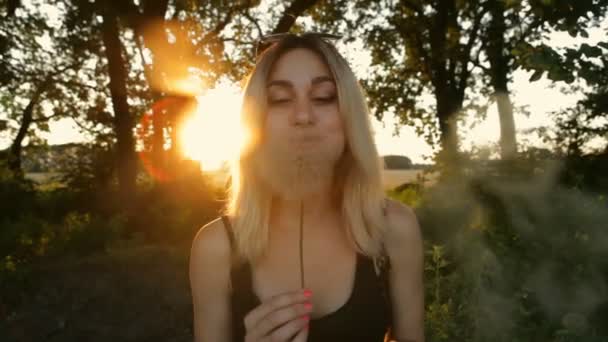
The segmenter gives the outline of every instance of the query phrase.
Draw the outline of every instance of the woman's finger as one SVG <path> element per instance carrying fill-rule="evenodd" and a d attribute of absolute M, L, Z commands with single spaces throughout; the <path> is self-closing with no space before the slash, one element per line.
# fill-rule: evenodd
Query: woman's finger
<path fill-rule="evenodd" d="M 256 336 L 262 336 L 273 335 L 275 336 L 286 334 L 292 337 L 298 329 L 305 325 L 312 306 L 310 305 L 299 303 L 282 308 L 271 313 L 264 317 L 254 328 L 253 334 Z M 287 326 L 287 332 L 283 332 L 283 326 Z"/>
<path fill-rule="evenodd" d="M 277 295 L 265 301 L 245 316 L 244 323 L 248 337 L 254 340 L 263 337 L 271 332 L 278 327 L 290 321 L 311 311 L 311 304 L 304 305 L 309 299 L 310 295 L 310 291 L 301 290 L 297 290 Z"/>
<path fill-rule="evenodd" d="M 305 326 L 299 331 L 292 341 L 293 342 L 306 342 L 307 340 L 309 329 L 309 323 L 307 322 Z"/>
<path fill-rule="evenodd" d="M 304 290 L 297 290 L 276 295 L 265 301 L 245 316 L 244 321 L 245 327 L 248 329 L 253 329 L 260 320 L 272 312 L 284 307 L 298 303 L 302 303 L 308 300 L 304 293 Z"/>
<path fill-rule="evenodd" d="M 309 320 L 307 316 L 300 316 L 293 319 L 288 322 L 283 324 L 271 332 L 269 335 L 265 336 L 264 341 L 282 341 L 289 342 L 293 341 L 294 337 L 295 336 L 308 325 L 308 320 Z"/>

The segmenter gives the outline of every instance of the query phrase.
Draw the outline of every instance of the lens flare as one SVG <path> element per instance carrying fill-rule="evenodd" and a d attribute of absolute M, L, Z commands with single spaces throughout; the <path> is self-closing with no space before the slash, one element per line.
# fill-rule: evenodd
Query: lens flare
<path fill-rule="evenodd" d="M 222 84 L 216 88 L 197 98 L 198 102 L 197 109 L 193 114 L 184 124 L 181 136 L 183 151 L 187 157 L 200 162 L 202 170 L 211 171 L 221 169 L 224 164 L 232 160 L 237 156 L 244 141 L 244 136 L 239 117 L 241 97 L 239 92 L 236 88 L 226 84 Z"/>

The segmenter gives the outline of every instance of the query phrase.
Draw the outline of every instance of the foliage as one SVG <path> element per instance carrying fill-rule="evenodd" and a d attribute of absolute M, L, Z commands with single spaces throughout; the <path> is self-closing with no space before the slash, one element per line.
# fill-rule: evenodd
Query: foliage
<path fill-rule="evenodd" d="M 272 32 L 315 30 L 345 33 L 347 43 L 360 37 L 371 53 L 372 65 L 364 82 L 376 118 L 392 112 L 398 116 L 398 125 L 410 125 L 432 145 L 441 140 L 444 148 L 457 150 L 456 123 L 462 116 L 485 116 L 491 89 L 489 76 L 501 73 L 503 91 L 517 68 L 532 72 L 530 82 L 545 76 L 554 82 L 584 81 L 586 88 L 574 86 L 570 90 L 585 95 L 577 105 L 554 113 L 557 129 L 547 135 L 557 150 L 524 147 L 518 159 L 505 163 L 491 160 L 491 149 L 473 150 L 469 155 L 463 154 L 459 178 L 443 178 L 439 184 L 427 188 L 424 178 L 389 191 L 387 195 L 416 208 L 425 236 L 426 333 L 428 341 L 599 341 L 608 339 L 604 323 L 608 317 L 607 246 L 605 227 L 608 188 L 606 150 L 587 155 L 585 143 L 606 135 L 608 44 L 604 41 L 555 48 L 545 40 L 552 29 L 582 38 L 606 16 L 607 0 L 410 1 L 267 1 L 267 11 L 256 1 L 176 1 L 72 1 L 38 0 L 27 2 L 11 1 L 0 8 L 0 113 L 0 130 L 12 140 L 29 144 L 23 155 L 47 148 L 36 133 L 49 129 L 48 120 L 71 117 L 93 143 L 65 150 L 51 163 L 64 175 L 57 187 L 37 186 L 7 169 L 3 155 L 0 167 L 0 336 L 4 336 L 5 323 L 25 319 L 11 310 L 26 302 L 37 311 L 39 302 L 51 302 L 59 296 L 34 279 L 43 273 L 54 279 L 55 269 L 45 269 L 51 263 L 65 267 L 63 277 L 76 277 L 79 291 L 98 293 L 97 301 L 125 302 L 120 318 L 129 321 L 158 301 L 158 282 L 186 284 L 185 267 L 189 242 L 201 225 L 215 217 L 226 195 L 193 165 L 179 158 L 180 110 L 156 106 L 166 97 L 192 101 L 193 92 L 178 85 L 190 76 L 207 89 L 224 77 L 240 81 L 255 60 L 252 47 L 259 36 Z M 138 149 L 162 160 L 167 177 L 159 177 L 145 162 L 133 167 L 131 201 L 120 201 L 117 172 L 128 163 L 137 164 Z M 181 328 L 170 332 L 191 338 L 183 324 L 191 315 L 185 285 L 163 300 L 162 313 L 181 319 Z M 163 251 L 152 262 L 139 243 L 178 247 L 176 261 Z M 120 288 L 125 291 L 97 292 L 97 285 L 83 287 L 81 276 L 92 273 L 95 281 L 108 274 L 120 280 L 104 278 L 109 289 Z M 95 321 L 99 302 L 89 298 L 85 303 L 66 301 L 64 308 L 78 307 Z M 168 270 L 149 276 L 129 272 L 135 269 L 145 272 L 160 259 Z M 148 330 L 158 332 L 158 318 L 148 316 Z M 105 261 L 91 272 L 86 263 L 97 258 Z M 109 257 L 113 246 L 118 246 L 119 262 Z M 48 166 L 37 161 L 22 166 L 42 169 Z M 156 115 L 149 128 L 138 119 Z M 90 330 L 83 337 L 77 333 L 67 340 L 90 339 Z M 113 318 L 112 309 L 105 307 L 104 318 Z M 131 301 L 141 288 L 146 296 Z M 306 17 L 307 23 L 295 23 L 298 16 Z M 60 320 L 58 329 L 71 330 Z M 128 328 L 130 336 L 144 336 Z M 111 64 L 124 72 L 111 72 Z M 64 287 L 61 276 L 55 286 Z M 98 330 L 112 331 L 115 325 Z"/>
<path fill-rule="evenodd" d="M 414 208 L 418 207 L 420 205 L 422 196 L 421 185 L 419 184 L 409 184 L 406 186 L 387 191 L 387 195 L 391 198 L 406 204 Z"/>
<path fill-rule="evenodd" d="M 392 155 L 388 155 L 383 157 L 385 168 L 386 169 L 408 169 L 412 167 L 412 163 L 410 159 L 408 157 L 402 156 Z"/>
<path fill-rule="evenodd" d="M 600 196 L 556 183 L 562 170 L 544 165 L 544 172 L 536 176 L 520 177 L 509 172 L 499 173 L 480 172 L 454 183 L 441 183 L 425 192 L 417 211 L 427 243 L 426 271 L 427 333 L 429 341 L 488 341 L 566 340 L 577 341 L 608 339 L 608 334 L 603 324 L 607 316 L 606 290 L 608 286 L 605 223 L 608 219 L 605 196 Z"/>
<path fill-rule="evenodd" d="M 0 305 L 12 307 L 18 304 L 20 298 L 14 296 L 27 290 L 31 276 L 31 265 L 45 259 L 63 257 L 79 257 L 104 250 L 111 242 L 116 240 L 124 229 L 124 220 L 118 216 L 110 217 L 94 216 L 88 213 L 69 212 L 59 223 L 53 223 L 31 214 L 19 217 L 13 220 L 3 219 L 0 223 L 0 274 L 2 293 L 9 296 L 0 298 Z"/>
<path fill-rule="evenodd" d="M 107 189 L 111 186 L 114 179 L 114 168 L 112 163 L 114 155 L 112 150 L 97 144 L 82 144 L 70 149 L 65 149 L 63 153 L 55 161 L 55 168 L 62 174 L 61 181 L 67 188 L 74 192 L 82 192 L 91 193 L 97 190 L 102 190 Z"/>
<path fill-rule="evenodd" d="M 33 184 L 26 180 L 15 176 L 13 172 L 9 170 L 5 162 L 0 160 L 0 210 L 3 218 L 8 219 L 16 217 L 33 206 L 35 196 Z"/>
<path fill-rule="evenodd" d="M 157 183 L 150 183 L 138 193 L 137 203 L 141 203 L 135 209 L 136 215 L 133 222 L 139 232 L 145 236 L 147 241 L 167 243 L 181 242 L 190 240 L 203 223 L 207 222 L 216 217 L 223 205 L 221 189 L 212 183 L 210 179 L 194 166 L 190 171 L 182 172 L 176 179 Z"/>
<path fill-rule="evenodd" d="M 544 138 L 553 144 L 555 149 L 565 156 L 573 157 L 587 154 L 585 150 L 589 143 L 596 138 L 608 137 L 608 117 L 602 118 L 601 115 L 608 116 L 608 112 L 601 113 L 598 115 L 594 113 L 581 102 L 571 108 L 566 108 L 551 114 L 555 122 L 555 128 L 550 132 L 545 132 Z M 608 148 L 608 144 L 604 143 L 604 148 Z"/>
<path fill-rule="evenodd" d="M 398 117 L 401 124 L 415 126 L 419 135 L 423 135 L 428 143 L 436 144 L 440 138 L 444 152 L 453 152 L 457 150 L 456 122 L 461 111 L 470 104 L 464 102 L 472 99 L 467 90 L 475 85 L 475 79 L 469 66 L 470 62 L 479 54 L 480 44 L 479 28 L 482 18 L 487 10 L 481 6 L 479 1 L 464 2 L 460 1 L 439 2 L 435 1 L 411 2 L 377 2 L 361 1 L 356 4 L 359 9 L 359 25 L 364 28 L 364 40 L 370 46 L 372 55 L 372 72 L 365 85 L 377 117 L 381 118 L 383 114 L 392 111 Z M 434 103 L 429 105 L 425 98 L 432 94 Z M 384 21 L 377 20 L 377 13 L 384 13 Z"/>

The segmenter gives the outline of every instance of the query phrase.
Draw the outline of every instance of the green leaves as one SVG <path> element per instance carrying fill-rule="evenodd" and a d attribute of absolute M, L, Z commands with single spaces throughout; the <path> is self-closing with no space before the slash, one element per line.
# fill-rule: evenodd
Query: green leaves
<path fill-rule="evenodd" d="M 591 46 L 585 43 L 583 43 L 580 48 L 581 53 L 586 56 L 592 58 L 601 56 L 603 51 L 600 47 L 595 46 Z"/>
<path fill-rule="evenodd" d="M 540 79 L 544 73 L 544 70 L 538 70 L 534 72 L 529 79 L 530 82 L 532 82 L 536 81 Z"/>

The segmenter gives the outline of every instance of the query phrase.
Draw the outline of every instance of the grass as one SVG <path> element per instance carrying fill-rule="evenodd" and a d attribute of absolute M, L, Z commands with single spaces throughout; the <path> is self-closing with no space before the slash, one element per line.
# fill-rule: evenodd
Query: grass
<path fill-rule="evenodd" d="M 50 172 L 34 172 L 30 173 L 25 173 L 25 178 L 33 181 L 36 183 L 40 184 L 44 183 L 51 182 L 56 178 L 62 175 L 60 174 L 62 173 Z"/>
<path fill-rule="evenodd" d="M 392 189 L 405 183 L 414 183 L 418 181 L 419 177 L 426 177 L 424 184 L 425 186 L 431 185 L 435 178 L 435 174 L 424 175 L 424 171 L 420 169 L 410 169 L 406 170 L 383 170 L 382 174 L 383 178 L 383 188 L 386 190 Z M 226 173 L 221 171 L 207 172 L 207 174 L 211 176 L 212 181 L 219 186 L 224 186 L 229 178 Z"/>
<path fill-rule="evenodd" d="M 152 245 L 135 245 L 125 243 L 115 246 L 104 253 L 98 253 L 78 259 L 68 258 L 39 264 L 35 266 L 32 290 L 16 312 L 9 313 L 8 318 L 0 327 L 0 334 L 9 338 L 2 341 L 178 341 L 192 341 L 190 290 L 188 280 L 188 266 L 189 246 L 176 247 Z"/>
<path fill-rule="evenodd" d="M 432 185 L 436 178 L 436 174 L 424 174 L 424 170 L 418 169 L 410 169 L 408 170 L 383 170 L 383 186 L 385 190 L 393 189 L 405 183 L 416 183 L 421 177 L 425 177 L 423 184 L 425 186 Z"/>

